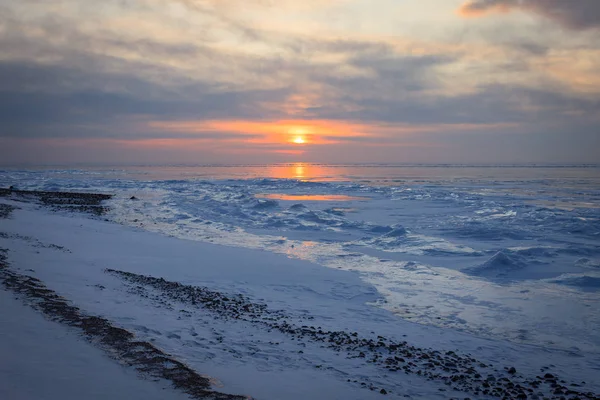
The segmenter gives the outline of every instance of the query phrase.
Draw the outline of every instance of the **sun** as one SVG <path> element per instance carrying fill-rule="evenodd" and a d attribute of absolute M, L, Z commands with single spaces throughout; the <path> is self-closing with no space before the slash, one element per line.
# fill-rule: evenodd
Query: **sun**
<path fill-rule="evenodd" d="M 287 133 L 289 136 L 289 143 L 297 144 L 299 145 L 306 144 L 310 141 L 307 140 L 311 132 L 307 127 L 301 126 L 293 126 L 288 128 Z"/>
<path fill-rule="evenodd" d="M 292 141 L 293 143 L 298 144 L 303 144 L 305 143 L 305 139 L 303 137 L 299 136 L 295 137 Z"/>

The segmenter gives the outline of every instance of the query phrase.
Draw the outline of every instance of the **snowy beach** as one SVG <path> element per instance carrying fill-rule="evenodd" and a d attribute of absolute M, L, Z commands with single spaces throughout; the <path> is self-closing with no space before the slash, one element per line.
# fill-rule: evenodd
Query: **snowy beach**
<path fill-rule="evenodd" d="M 144 184 L 132 182 L 130 188 L 110 191 L 112 198 L 92 198 L 11 191 L 3 191 L 0 248 L 4 249 L 3 298 L 14 312 L 6 313 L 5 337 L 19 338 L 16 331 L 26 329 L 9 316 L 20 312 L 12 297 L 39 310 L 39 300 L 31 296 L 32 289 L 16 291 L 7 282 L 29 283 L 27 276 L 80 311 L 82 318 L 98 317 L 158 351 L 168 365 L 186 367 L 208 380 L 211 392 L 262 399 L 363 399 L 387 397 L 424 399 L 473 398 L 598 398 L 600 360 L 593 336 L 597 317 L 582 304 L 597 304 L 597 291 L 560 283 L 566 272 L 577 278 L 577 271 L 555 271 L 555 277 L 540 276 L 547 288 L 564 287 L 563 300 L 583 307 L 580 349 L 558 342 L 553 346 L 535 342 L 538 332 L 529 332 L 534 339 L 513 340 L 501 331 L 477 335 L 477 329 L 459 329 L 449 321 L 414 321 L 388 305 L 396 298 L 388 296 L 377 274 L 391 282 L 386 270 L 372 271 L 331 264 L 325 249 L 301 254 L 307 248 L 319 248 L 319 240 L 306 244 L 306 229 L 284 230 L 287 239 L 263 238 L 260 227 L 200 232 L 214 236 L 203 239 L 189 226 L 157 220 L 153 205 L 160 204 L 165 217 L 169 199 L 156 201 L 157 195 Z M 353 236 L 352 229 L 379 231 L 369 254 L 338 257 L 345 259 L 376 257 L 378 251 L 388 255 L 388 261 L 378 260 L 383 266 L 398 262 L 388 246 L 410 250 L 398 253 L 414 257 L 401 278 L 419 285 L 420 263 L 432 258 L 434 252 L 414 252 L 418 239 L 397 224 L 390 231 L 369 221 L 345 231 L 312 229 L 312 237 L 337 236 Z M 333 223 L 322 219 L 327 215 L 342 225 L 349 209 L 375 194 L 351 187 L 343 193 L 322 185 L 284 181 L 286 195 L 347 195 L 351 199 L 315 200 L 292 198 L 290 206 L 322 218 L 314 223 L 332 229 Z M 132 390 L 149 390 L 154 383 L 161 388 L 164 398 L 180 398 L 191 391 L 179 386 L 163 372 L 151 371 L 125 353 L 117 352 L 75 324 L 68 324 L 68 334 L 86 336 L 91 344 L 123 366 L 121 372 L 130 378 Z M 46 333 L 49 322 L 25 313 L 20 320 L 25 321 L 30 340 L 34 338 L 39 323 L 38 342 L 46 340 L 48 347 L 65 345 Z M 471 268 L 488 271 L 527 261 L 526 252 L 492 254 L 487 265 Z M 416 296 L 449 289 L 444 282 L 456 280 L 459 272 L 449 272 L 450 279 L 430 268 L 429 285 L 442 285 Z M 256 196 L 251 200 L 257 218 L 286 203 Z M 586 283 L 594 282 L 593 246 L 580 246 L 593 255 L 578 266 L 593 273 L 578 273 Z M 465 245 L 437 239 L 419 245 L 439 253 L 439 247 L 453 245 L 457 252 L 469 252 Z M 213 200 L 233 184 L 212 184 Z M 289 253 L 262 247 L 267 239 L 275 246 L 286 246 Z M 64 182 L 46 181 L 44 185 L 28 180 L 38 190 Z M 260 191 L 268 193 L 275 183 L 262 182 Z M 80 181 L 73 180 L 65 189 L 84 188 Z M 459 255 L 451 263 L 483 255 Z M 45 316 L 65 326 L 65 317 Z M 563 332 L 549 332 L 540 337 L 563 336 Z M 97 369 L 106 361 L 96 352 Z M 194 182 L 195 190 L 204 190 L 204 182 Z M 195 194 L 197 201 L 205 206 L 207 199 Z M 545 291 L 536 300 L 553 298 Z M 406 313 L 420 314 L 406 304 Z M 180 197 L 177 206 L 186 207 Z M 529 281 L 531 292 L 537 288 Z"/>
<path fill-rule="evenodd" d="M 470 400 L 600 400 L 600 15 L 600 0 L 106 0 L 0 0 L 0 400 L 128 399 L 139 400 L 373 400 L 377 399 Z"/>

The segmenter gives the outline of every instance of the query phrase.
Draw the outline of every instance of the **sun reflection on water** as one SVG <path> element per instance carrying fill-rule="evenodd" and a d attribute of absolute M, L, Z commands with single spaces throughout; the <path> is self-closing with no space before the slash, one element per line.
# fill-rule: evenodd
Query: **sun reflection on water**
<path fill-rule="evenodd" d="M 278 200 L 287 201 L 343 201 L 364 200 L 368 200 L 368 198 L 364 197 L 341 195 L 315 194 L 308 195 L 300 194 L 269 193 L 267 194 L 256 194 L 255 197 L 258 198 Z"/>
<path fill-rule="evenodd" d="M 273 165 L 269 167 L 269 176 L 278 179 L 291 179 L 304 181 L 321 180 L 325 181 L 330 180 L 326 175 L 326 168 L 318 164 L 305 163 L 301 162 L 277 165 Z"/>

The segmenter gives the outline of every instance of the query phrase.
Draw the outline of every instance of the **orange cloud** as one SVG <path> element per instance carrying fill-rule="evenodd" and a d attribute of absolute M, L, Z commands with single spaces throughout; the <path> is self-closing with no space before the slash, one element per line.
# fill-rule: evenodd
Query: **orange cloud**
<path fill-rule="evenodd" d="M 600 2 L 597 0 L 526 0 L 469 0 L 461 6 L 458 12 L 460 16 L 471 17 L 491 13 L 505 13 L 516 9 L 539 15 L 554 21 L 567 28 L 571 29 L 580 30 L 600 28 Z"/>
<path fill-rule="evenodd" d="M 471 0 L 463 4 L 458 10 L 458 14 L 464 17 L 479 17 L 486 14 L 495 13 L 509 13 L 514 6 L 515 5 L 503 3 L 483 3 L 476 1 Z"/>

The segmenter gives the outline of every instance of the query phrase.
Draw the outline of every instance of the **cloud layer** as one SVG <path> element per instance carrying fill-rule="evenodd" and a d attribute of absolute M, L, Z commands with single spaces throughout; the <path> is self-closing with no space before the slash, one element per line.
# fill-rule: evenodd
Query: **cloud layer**
<path fill-rule="evenodd" d="M 530 162 L 600 159 L 598 140 L 600 97 L 600 39 L 597 29 L 598 2 L 478 0 L 462 4 L 461 13 L 470 16 L 502 11 L 505 17 L 463 19 L 454 12 L 462 1 L 432 0 L 413 2 L 346 0 L 314 0 L 302 2 L 182 0 L 105 1 L 100 5 L 87 0 L 18 1 L 0 0 L 0 157 L 6 165 L 24 162 L 202 162 L 303 161 L 470 162 Z M 555 24 L 532 24 L 509 12 L 518 9 L 549 18 L 571 29 L 568 33 Z"/>

